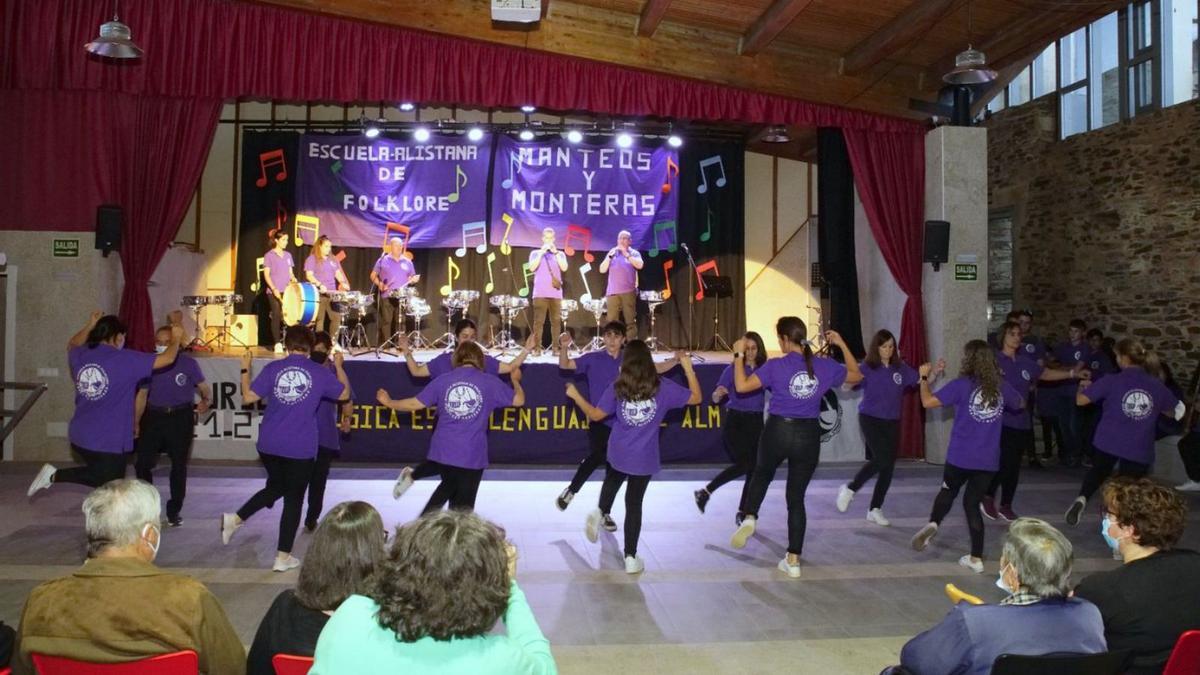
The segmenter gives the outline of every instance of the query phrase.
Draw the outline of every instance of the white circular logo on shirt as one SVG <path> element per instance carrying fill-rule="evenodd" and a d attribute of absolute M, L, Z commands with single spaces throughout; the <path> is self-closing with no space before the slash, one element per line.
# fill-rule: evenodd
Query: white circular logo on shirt
<path fill-rule="evenodd" d="M 903 385 L 903 377 L 901 373 L 897 372 L 892 375 L 893 382 L 897 385 Z"/>
<path fill-rule="evenodd" d="M 1031 375 L 1029 371 L 1025 369 L 1021 369 L 1021 374 L 1024 380 L 1026 381 L 1030 381 L 1031 379 Z"/>
<path fill-rule="evenodd" d="M 657 410 L 657 403 L 655 399 L 647 399 L 636 401 L 621 401 L 620 415 L 625 424 L 632 427 L 641 427 L 651 422 L 655 418 Z"/>
<path fill-rule="evenodd" d="M 997 419 L 1001 412 L 1003 401 L 1002 395 L 998 393 L 996 402 L 990 406 L 985 404 L 981 386 L 977 387 L 971 394 L 970 402 L 968 408 L 970 414 L 976 421 L 987 423 L 992 422 Z"/>
<path fill-rule="evenodd" d="M 1099 370 L 1100 368 L 1100 362 L 1095 360 L 1090 363 L 1091 370 Z"/>
<path fill-rule="evenodd" d="M 177 373 L 174 379 L 176 386 L 183 387 L 187 385 L 188 379 L 187 375 L 183 373 Z"/>
<path fill-rule="evenodd" d="M 457 382 L 450 387 L 445 396 L 445 412 L 452 418 L 456 420 L 468 420 L 477 416 L 482 408 L 483 403 L 481 391 L 473 384 L 468 382 Z"/>
<path fill-rule="evenodd" d="M 1034 344 L 1030 343 L 1025 345 L 1025 348 L 1027 352 L 1031 353 L 1035 352 L 1035 348 Z"/>
<path fill-rule="evenodd" d="M 276 377 L 273 389 L 274 398 L 282 403 L 291 405 L 304 400 L 309 394 L 312 388 L 312 377 L 305 369 L 294 367 L 290 367 L 282 370 Z"/>
<path fill-rule="evenodd" d="M 805 399 L 811 397 L 815 392 L 818 386 L 818 379 L 814 376 L 805 371 L 800 371 L 793 376 L 789 383 L 789 392 L 792 397 L 798 399 Z"/>
<path fill-rule="evenodd" d="M 1144 420 L 1152 414 L 1154 407 L 1152 396 L 1144 390 L 1140 389 L 1133 389 L 1125 393 L 1121 402 L 1122 410 L 1127 417 L 1133 420 L 1138 421 Z"/>
<path fill-rule="evenodd" d="M 1074 360 L 1078 363 L 1081 359 L 1082 355 L 1081 351 L 1077 350 L 1076 350 L 1073 355 Z"/>
<path fill-rule="evenodd" d="M 91 401 L 97 401 L 105 395 L 109 387 L 109 379 L 105 371 L 101 366 L 94 364 L 86 364 L 77 374 L 77 390 L 80 395 Z"/>
<path fill-rule="evenodd" d="M 822 434 L 820 441 L 825 443 L 838 434 L 842 425 L 843 412 L 835 391 L 829 390 L 821 399 L 819 415 L 818 419 Z"/>

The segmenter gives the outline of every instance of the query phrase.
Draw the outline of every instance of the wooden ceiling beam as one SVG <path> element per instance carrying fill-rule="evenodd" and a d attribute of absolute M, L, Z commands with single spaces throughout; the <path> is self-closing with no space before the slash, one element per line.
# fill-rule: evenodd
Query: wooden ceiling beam
<path fill-rule="evenodd" d="M 770 44 L 813 0 L 776 0 L 755 21 L 742 39 L 739 45 L 738 53 L 745 56 L 752 56 L 757 54 Z"/>
<path fill-rule="evenodd" d="M 959 0 L 918 0 L 901 14 L 857 45 L 845 55 L 842 67 L 842 74 L 854 75 L 859 74 L 898 51 L 929 30 L 956 4 Z"/>
<path fill-rule="evenodd" d="M 644 37 L 652 37 L 659 24 L 663 18 L 672 0 L 647 0 L 641 12 L 637 25 L 637 35 Z"/>

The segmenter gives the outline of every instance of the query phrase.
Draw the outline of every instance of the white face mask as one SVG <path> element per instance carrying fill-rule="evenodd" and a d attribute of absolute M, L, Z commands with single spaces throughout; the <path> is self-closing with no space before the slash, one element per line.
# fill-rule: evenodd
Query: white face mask
<path fill-rule="evenodd" d="M 1013 595 L 1016 591 L 1016 589 L 1011 588 L 1004 579 L 1004 575 L 1005 569 L 1011 565 L 1006 564 L 1000 569 L 996 584 L 997 587 L 1008 595 Z"/>
<path fill-rule="evenodd" d="M 164 353 L 167 349 L 167 345 L 156 345 L 155 348 L 155 352 L 156 354 L 160 354 Z"/>
<path fill-rule="evenodd" d="M 161 529 L 155 525 L 147 523 L 143 529 L 142 536 L 152 551 L 152 560 L 156 558 L 161 542 Z M 152 545 L 148 536 L 147 528 L 152 529 L 155 533 L 154 543 Z"/>

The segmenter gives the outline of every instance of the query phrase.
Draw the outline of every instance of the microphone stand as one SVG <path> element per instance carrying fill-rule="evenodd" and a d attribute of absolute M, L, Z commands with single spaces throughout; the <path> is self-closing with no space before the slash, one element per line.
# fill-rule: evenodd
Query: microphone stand
<path fill-rule="evenodd" d="M 701 276 L 697 274 L 696 264 L 686 244 L 681 244 L 681 247 L 687 258 L 689 266 L 688 319 L 688 328 L 686 336 L 689 354 L 693 349 L 691 337 L 694 332 L 694 312 L 695 296 L 694 279 L 698 279 L 702 290 L 707 290 L 707 285 Z M 694 359 L 703 362 L 703 357 L 694 354 Z"/>

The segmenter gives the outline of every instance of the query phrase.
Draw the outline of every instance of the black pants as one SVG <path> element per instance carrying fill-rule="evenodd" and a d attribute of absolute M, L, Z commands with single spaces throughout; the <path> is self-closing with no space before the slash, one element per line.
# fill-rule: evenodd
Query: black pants
<path fill-rule="evenodd" d="M 1200 482 L 1200 432 L 1194 431 L 1185 434 L 1178 443 L 1180 454 L 1184 464 L 1187 475 L 1190 480 Z"/>
<path fill-rule="evenodd" d="M 267 472 L 267 481 L 265 487 L 256 493 L 238 510 L 237 515 L 245 522 L 262 508 L 272 508 L 278 499 L 283 498 L 284 504 L 279 527 L 277 551 L 290 553 L 301 518 L 304 496 L 314 469 L 315 459 L 295 459 L 259 453 L 259 457 Z"/>
<path fill-rule="evenodd" d="M 586 481 L 598 467 L 606 462 L 608 442 L 611 432 L 610 426 L 597 422 L 592 422 L 588 429 L 589 453 L 579 465 L 568 487 L 571 493 L 578 493 Z"/>
<path fill-rule="evenodd" d="M 759 442 L 758 454 L 747 498 L 745 514 L 757 516 L 778 467 L 786 460 L 789 464 L 786 488 L 786 499 L 788 514 L 788 552 L 801 556 L 806 527 L 805 492 L 819 462 L 821 430 L 817 419 L 794 419 L 771 415 L 767 420 Z"/>
<path fill-rule="evenodd" d="M 625 495 L 624 539 L 624 551 L 626 556 L 636 556 L 642 521 L 642 509 L 644 498 L 651 476 L 631 475 L 618 471 L 609 464 L 606 468 L 606 475 L 600 491 L 599 508 L 602 513 L 609 514 L 615 501 L 616 495 L 623 482 L 628 482 Z"/>
<path fill-rule="evenodd" d="M 72 444 L 71 448 L 84 460 L 84 466 L 80 466 L 57 470 L 52 481 L 56 483 L 73 483 L 93 487 L 98 487 L 110 481 L 124 478 L 128 461 L 128 453 L 108 453 L 89 450 Z"/>
<path fill-rule="evenodd" d="M 1077 413 L 1080 420 L 1080 442 L 1083 455 L 1090 458 L 1094 455 L 1095 449 L 1093 442 L 1095 431 L 1099 423 L 1101 411 L 1099 405 L 1092 404 L 1087 406 L 1079 407 Z"/>
<path fill-rule="evenodd" d="M 944 465 L 943 483 L 934 501 L 929 521 L 940 524 L 950 510 L 959 491 L 965 485 L 962 503 L 969 529 L 972 557 L 982 558 L 984 543 L 984 529 L 983 518 L 979 509 L 981 498 L 993 478 L 994 472 L 961 468 L 948 463 Z"/>
<path fill-rule="evenodd" d="M 1119 463 L 1118 475 L 1134 477 L 1135 478 L 1144 476 L 1149 472 L 1150 464 L 1144 464 L 1117 457 L 1101 450 L 1096 448 L 1092 459 L 1093 465 L 1084 476 L 1079 495 L 1090 499 L 1095 492 L 1113 472 Z"/>
<path fill-rule="evenodd" d="M 167 412 L 148 409 L 142 418 L 140 435 L 136 445 L 136 457 L 135 470 L 138 478 L 149 483 L 153 483 L 152 471 L 157 464 L 159 454 L 166 453 L 172 463 L 169 477 L 170 497 L 166 505 L 166 516 L 171 521 L 179 516 L 186 493 L 187 465 L 194 435 L 193 423 L 194 417 L 192 408 L 188 406 Z"/>
<path fill-rule="evenodd" d="M 751 412 L 727 409 L 725 426 L 722 431 L 723 442 L 727 453 L 733 463 L 721 471 L 707 484 L 706 489 L 710 494 L 723 485 L 739 477 L 746 476 L 743 486 L 738 510 L 741 514 L 745 512 L 749 487 L 749 477 L 752 473 L 756 464 L 758 443 L 764 426 L 763 414 L 759 412 Z"/>
<path fill-rule="evenodd" d="M 882 507 L 893 476 L 897 453 L 899 430 L 899 420 L 884 419 L 860 413 L 859 418 L 867 453 L 868 461 L 860 470 L 848 486 L 850 490 L 857 492 L 872 476 L 878 474 L 869 509 L 878 509 Z"/>
<path fill-rule="evenodd" d="M 326 331 L 336 343 L 338 331 L 342 322 L 342 316 L 341 312 L 335 310 L 333 304 L 327 295 L 320 295 L 318 307 L 315 318 L 315 331 Z M 328 329 L 325 328 L 325 318 L 328 318 Z"/>
<path fill-rule="evenodd" d="M 323 447 L 319 447 L 312 473 L 308 486 L 308 508 L 305 523 L 310 529 L 315 527 L 319 520 L 323 509 L 323 501 L 331 464 L 338 451 Z"/>
<path fill-rule="evenodd" d="M 281 298 L 274 294 L 268 293 L 267 297 L 270 305 L 270 315 L 269 324 L 273 344 L 279 344 L 282 340 L 282 326 L 284 322 L 282 308 Z"/>
<path fill-rule="evenodd" d="M 1001 449 L 999 470 L 993 477 L 986 492 L 987 497 L 994 497 L 999 487 L 1001 494 L 1000 504 L 1004 506 L 1011 506 L 1019 480 L 1020 466 L 1023 455 L 1033 447 L 1033 434 L 1032 429 L 1018 429 L 1002 426 L 1000 443 Z"/>
<path fill-rule="evenodd" d="M 378 344 L 383 344 L 398 330 L 397 326 L 404 327 L 404 317 L 399 312 L 399 301 L 382 294 L 378 307 Z"/>
<path fill-rule="evenodd" d="M 423 510 L 422 514 L 439 510 L 446 505 L 455 510 L 473 510 L 482 476 L 483 469 L 469 469 L 439 464 L 441 479 Z"/>
<path fill-rule="evenodd" d="M 420 479 L 437 475 L 441 475 L 443 465 L 430 460 L 423 460 L 413 470 L 411 477 L 414 481 Z"/>

